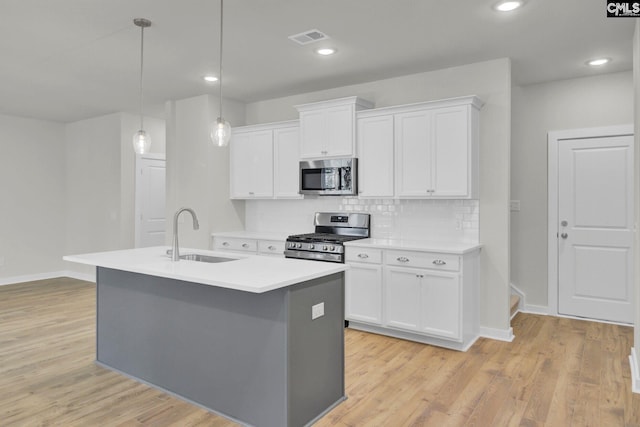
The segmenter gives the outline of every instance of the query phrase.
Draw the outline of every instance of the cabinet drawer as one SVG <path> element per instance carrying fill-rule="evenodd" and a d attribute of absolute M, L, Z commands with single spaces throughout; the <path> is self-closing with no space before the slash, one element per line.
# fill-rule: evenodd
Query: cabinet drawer
<path fill-rule="evenodd" d="M 258 243 L 258 250 L 259 254 L 272 255 L 284 256 L 285 245 L 285 241 L 279 241 L 260 240 Z"/>
<path fill-rule="evenodd" d="M 459 271 L 460 265 L 459 256 L 455 255 L 424 252 L 401 251 L 390 250 L 386 252 L 386 264 L 391 265 L 432 269 L 452 271 Z"/>
<path fill-rule="evenodd" d="M 379 249 L 370 248 L 352 247 L 347 247 L 345 253 L 345 258 L 346 262 L 378 263 L 379 265 L 382 261 L 382 251 Z"/>
<path fill-rule="evenodd" d="M 214 250 L 227 250 L 249 252 L 257 252 L 257 241 L 250 239 L 232 238 L 218 237 L 214 237 Z"/>

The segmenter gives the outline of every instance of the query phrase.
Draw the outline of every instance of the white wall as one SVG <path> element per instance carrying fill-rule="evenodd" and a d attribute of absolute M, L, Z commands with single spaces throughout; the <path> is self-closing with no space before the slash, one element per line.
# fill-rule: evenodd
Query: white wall
<path fill-rule="evenodd" d="M 29 276 L 63 269 L 62 255 L 64 250 L 65 232 L 65 170 L 64 125 L 57 123 L 10 116 L 0 115 L 0 255 L 3 260 L 0 264 L 0 282 L 10 277 Z"/>
<path fill-rule="evenodd" d="M 480 225 L 480 241 L 484 245 L 481 257 L 481 323 L 484 327 L 504 331 L 509 330 L 509 237 L 510 149 L 511 76 L 509 59 L 500 59 L 447 69 L 337 88 L 253 103 L 246 106 L 247 123 L 252 124 L 294 119 L 299 117 L 294 105 L 342 97 L 356 95 L 371 101 L 381 107 L 476 94 L 486 103 L 481 111 L 480 150 L 481 167 Z M 260 210 L 270 202 L 258 203 L 254 208 Z"/>
<path fill-rule="evenodd" d="M 73 254 L 130 248 L 134 247 L 135 195 L 135 156 L 131 143 L 134 132 L 139 128 L 139 118 L 125 113 L 117 113 L 71 123 L 66 125 L 66 237 L 65 254 Z M 165 147 L 164 120 L 145 117 L 145 129 L 150 132 L 152 139 L 152 152 L 162 152 Z M 67 262 L 67 269 L 84 274 L 93 274 L 93 268 Z"/>
<path fill-rule="evenodd" d="M 548 213 L 547 194 L 547 132 L 555 130 L 595 127 L 633 123 L 633 81 L 631 71 L 513 88 L 511 198 L 521 202 L 521 211 L 511 213 L 512 283 L 525 293 L 527 305 L 548 307 L 547 286 L 548 261 L 547 256 L 547 217 Z"/>
<path fill-rule="evenodd" d="M 201 229 L 193 231 L 191 220 L 185 212 L 179 226 L 180 246 L 205 249 L 210 247 L 210 234 L 215 231 L 225 231 L 242 230 L 244 226 L 244 202 L 229 200 L 229 148 L 215 148 L 209 139 L 209 125 L 218 117 L 218 98 L 210 95 L 202 95 L 196 97 L 168 102 L 166 106 L 167 126 L 167 244 L 172 236 L 172 221 L 174 213 L 181 207 L 190 207 L 197 213 Z M 224 117 L 234 126 L 244 124 L 244 104 L 226 100 L 223 105 Z"/>

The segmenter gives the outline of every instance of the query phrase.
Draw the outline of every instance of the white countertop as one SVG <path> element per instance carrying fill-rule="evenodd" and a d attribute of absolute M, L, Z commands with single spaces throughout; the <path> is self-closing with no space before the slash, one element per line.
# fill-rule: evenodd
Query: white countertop
<path fill-rule="evenodd" d="M 229 253 L 181 248 L 180 254 L 195 253 L 231 258 L 235 258 L 233 261 L 214 263 L 181 260 L 173 263 L 166 254 L 168 247 L 164 246 L 65 256 L 63 260 L 89 265 L 191 282 L 254 293 L 262 293 L 292 285 L 301 282 L 348 270 L 347 264 L 301 260 L 253 255 L 230 255 Z"/>
<path fill-rule="evenodd" d="M 271 232 L 245 231 L 230 231 L 228 232 L 215 232 L 210 234 L 214 237 L 243 238 L 249 239 L 264 240 L 275 240 L 284 242 L 289 235 L 285 233 Z"/>
<path fill-rule="evenodd" d="M 345 242 L 345 246 L 350 247 L 377 248 L 384 249 L 413 250 L 456 254 L 460 255 L 478 250 L 483 246 L 475 243 L 448 241 L 422 241 L 391 239 L 381 239 L 369 238 Z"/>

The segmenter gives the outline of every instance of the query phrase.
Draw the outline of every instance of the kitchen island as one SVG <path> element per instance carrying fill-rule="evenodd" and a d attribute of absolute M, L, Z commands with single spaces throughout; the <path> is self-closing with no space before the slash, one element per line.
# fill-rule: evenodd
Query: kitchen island
<path fill-rule="evenodd" d="M 174 263 L 165 255 L 166 247 L 147 248 L 69 256 L 64 260 L 97 266 L 97 363 L 160 389 L 245 425 L 264 426 L 309 426 L 344 399 L 344 275 L 346 265 L 260 256 L 235 256 L 229 261 L 212 263 L 182 260 Z M 181 249 L 182 252 L 230 258 L 228 254 Z"/>

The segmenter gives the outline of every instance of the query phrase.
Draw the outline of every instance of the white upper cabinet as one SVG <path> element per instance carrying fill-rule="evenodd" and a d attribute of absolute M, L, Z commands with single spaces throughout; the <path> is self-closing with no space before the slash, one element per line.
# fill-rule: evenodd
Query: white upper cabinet
<path fill-rule="evenodd" d="M 233 132 L 230 144 L 231 180 L 231 198 L 273 198 L 273 152 L 272 131 L 266 130 L 249 132 Z"/>
<path fill-rule="evenodd" d="M 302 198 L 298 193 L 298 142 L 299 128 L 297 122 L 284 122 L 264 125 L 247 126 L 234 129 L 230 143 L 230 197 L 236 199 L 281 198 Z"/>
<path fill-rule="evenodd" d="M 481 101 L 475 96 L 405 106 L 394 114 L 395 172 L 395 196 L 399 198 L 478 198 L 479 160 L 479 109 L 482 105 Z"/>
<path fill-rule="evenodd" d="M 359 178 L 358 185 L 360 197 L 431 198 L 453 198 L 457 199 L 478 198 L 479 159 L 479 112 L 482 102 L 475 96 L 464 97 L 363 111 L 357 114 L 357 146 L 359 162 Z"/>
<path fill-rule="evenodd" d="M 300 198 L 304 197 L 299 192 L 299 144 L 300 136 L 299 125 L 291 127 L 284 127 L 273 129 L 274 165 L 274 198 Z"/>
<path fill-rule="evenodd" d="M 355 157 L 356 131 L 355 120 L 356 111 L 372 107 L 371 103 L 357 97 L 349 97 L 339 99 L 295 106 L 300 114 L 300 158 L 305 159 L 331 158 L 342 157 Z"/>
<path fill-rule="evenodd" d="M 432 152 L 432 147 L 430 143 L 431 127 L 431 112 L 427 110 L 400 114 L 395 115 L 395 126 L 396 157 L 395 170 L 398 197 L 423 197 L 432 195 L 432 165 L 433 161 Z"/>
<path fill-rule="evenodd" d="M 364 111 L 357 119 L 357 150 L 359 162 L 358 179 L 358 196 L 366 198 L 394 197 L 394 118 L 392 114 L 376 115 L 367 115 Z"/>

